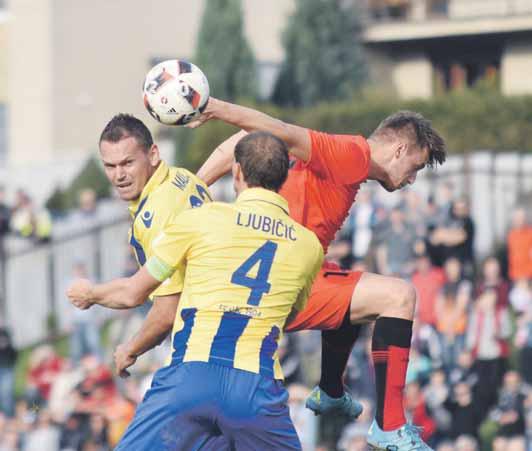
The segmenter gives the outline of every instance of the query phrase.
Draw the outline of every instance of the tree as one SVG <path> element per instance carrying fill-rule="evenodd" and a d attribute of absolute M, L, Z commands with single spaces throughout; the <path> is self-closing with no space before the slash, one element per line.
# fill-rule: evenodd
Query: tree
<path fill-rule="evenodd" d="M 330 101 L 344 99 L 363 83 L 367 74 L 367 67 L 359 39 L 362 28 L 355 0 L 296 0 L 296 10 L 289 20 L 283 35 L 283 43 L 285 50 L 285 58 L 271 99 L 279 105 L 308 106 L 324 100 Z"/>
<path fill-rule="evenodd" d="M 98 199 L 110 197 L 111 191 L 111 185 L 102 169 L 101 165 L 96 157 L 91 157 L 85 164 L 80 171 L 67 188 L 63 189 L 59 187 L 56 188 L 48 199 L 45 204 L 47 208 L 55 214 L 60 214 L 64 213 L 68 210 L 77 207 L 79 194 L 83 189 L 90 188 L 95 191 Z"/>
<path fill-rule="evenodd" d="M 207 0 L 198 37 L 196 56 L 197 65 L 203 70 L 209 81 L 211 93 L 225 100 L 234 100 L 239 97 L 249 97 L 254 98 L 256 94 L 256 65 L 253 53 L 244 35 L 241 0 Z"/>

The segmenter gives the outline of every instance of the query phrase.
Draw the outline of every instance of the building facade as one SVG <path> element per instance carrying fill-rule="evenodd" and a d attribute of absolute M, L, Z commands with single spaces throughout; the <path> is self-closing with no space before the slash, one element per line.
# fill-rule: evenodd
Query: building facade
<path fill-rule="evenodd" d="M 466 86 L 470 86 L 483 79 L 498 86 L 502 93 L 509 95 L 532 94 L 532 79 L 529 75 L 532 71 L 532 0 L 365 0 L 366 25 L 364 40 L 371 59 L 379 69 L 374 75 L 386 74 L 386 78 L 382 77 L 377 81 L 393 87 L 400 97 L 429 97 L 435 94 Z"/>
<path fill-rule="evenodd" d="M 96 148 L 99 133 L 108 119 L 117 112 L 130 112 L 142 118 L 153 128 L 158 125 L 144 112 L 141 100 L 141 84 L 147 69 L 157 60 L 165 58 L 194 58 L 197 35 L 206 1 L 182 2 L 171 0 L 148 2 L 141 0 L 0 0 L 0 176 L 11 177 L 18 173 L 18 180 L 34 180 L 32 175 L 46 172 L 49 178 L 64 177 L 80 158 Z M 361 7 L 365 29 L 363 38 L 373 69 L 372 80 L 381 88 L 395 93 L 404 98 L 419 97 L 424 98 L 484 79 L 497 84 L 503 93 L 510 95 L 532 93 L 532 0 L 351 0 Z M 267 99 L 284 55 L 280 36 L 296 0 L 243 0 L 245 31 L 259 65 L 261 95 Z"/>

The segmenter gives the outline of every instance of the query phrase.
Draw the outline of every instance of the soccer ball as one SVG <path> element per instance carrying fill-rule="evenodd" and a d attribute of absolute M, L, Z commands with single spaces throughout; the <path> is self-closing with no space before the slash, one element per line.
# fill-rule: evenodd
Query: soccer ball
<path fill-rule="evenodd" d="M 203 111 L 209 99 L 209 87 L 207 78 L 198 67 L 186 61 L 180 60 L 168 60 L 158 64 L 151 69 L 146 76 L 143 87 L 143 93 L 144 105 L 153 118 L 166 125 L 184 125 L 191 121 Z"/>

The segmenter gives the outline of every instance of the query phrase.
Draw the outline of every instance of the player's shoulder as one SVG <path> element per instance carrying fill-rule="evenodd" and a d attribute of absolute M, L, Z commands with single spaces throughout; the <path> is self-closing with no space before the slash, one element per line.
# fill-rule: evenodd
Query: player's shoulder
<path fill-rule="evenodd" d="M 200 185 L 206 187 L 205 183 L 196 175 L 187 169 L 182 167 L 170 166 L 168 176 L 163 185 L 170 187 L 183 191 L 187 190 L 187 189 L 199 184 Z"/>
<path fill-rule="evenodd" d="M 212 201 L 214 202 L 209 202 L 202 205 L 201 208 L 190 208 L 183 212 L 183 214 L 189 217 L 198 218 L 206 217 L 213 218 L 217 216 L 222 216 L 226 215 L 232 211 L 231 204 L 223 202 Z"/>
<path fill-rule="evenodd" d="M 187 203 L 191 194 L 199 194 L 203 200 L 199 204 L 206 200 L 208 201 L 212 198 L 209 192 L 207 185 L 198 177 L 187 169 L 179 167 L 170 167 L 167 178 L 153 191 L 152 196 L 156 197 L 163 202 L 167 201 L 176 206 L 180 206 L 186 199 Z"/>
<path fill-rule="evenodd" d="M 302 235 L 304 236 L 306 241 L 312 246 L 321 248 L 321 244 L 317 236 L 314 232 L 307 228 L 299 224 L 297 224 L 301 230 Z"/>
<path fill-rule="evenodd" d="M 352 146 L 353 148 L 360 147 L 367 148 L 367 141 L 365 137 L 359 134 L 338 134 L 309 129 L 312 145 L 318 147 L 326 147 L 333 148 L 337 146 Z"/>

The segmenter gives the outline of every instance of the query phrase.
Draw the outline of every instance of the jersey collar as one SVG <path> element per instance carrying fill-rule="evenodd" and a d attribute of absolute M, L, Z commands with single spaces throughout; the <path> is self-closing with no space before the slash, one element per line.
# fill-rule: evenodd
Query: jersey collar
<path fill-rule="evenodd" d="M 152 191 L 160 185 L 168 176 L 169 172 L 169 168 L 167 164 L 163 161 L 161 161 L 157 169 L 152 175 L 143 189 L 141 194 L 139 198 L 129 203 L 128 210 L 133 217 L 137 212 L 141 203 L 150 195 Z"/>
<path fill-rule="evenodd" d="M 259 201 L 271 204 L 276 206 L 283 210 L 288 216 L 289 214 L 288 203 L 284 197 L 277 193 L 272 191 L 261 188 L 248 188 L 241 192 L 237 199 L 236 198 L 236 203 L 251 201 Z"/>

